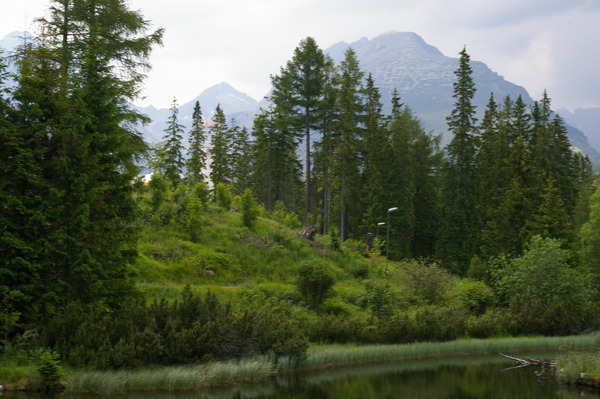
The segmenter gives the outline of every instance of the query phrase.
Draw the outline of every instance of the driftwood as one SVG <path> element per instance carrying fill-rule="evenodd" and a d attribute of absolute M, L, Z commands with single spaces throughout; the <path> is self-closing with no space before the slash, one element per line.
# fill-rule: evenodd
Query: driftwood
<path fill-rule="evenodd" d="M 504 369 L 507 370 L 514 369 L 524 367 L 535 365 L 548 365 L 552 366 L 554 365 L 554 361 L 544 361 L 530 358 L 522 359 L 514 357 L 502 353 L 498 353 L 502 356 L 518 363 L 518 365 Z"/>

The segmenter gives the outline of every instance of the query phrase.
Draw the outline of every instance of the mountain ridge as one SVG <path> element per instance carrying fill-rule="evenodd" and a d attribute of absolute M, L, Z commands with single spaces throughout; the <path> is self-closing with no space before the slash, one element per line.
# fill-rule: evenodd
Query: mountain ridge
<path fill-rule="evenodd" d="M 390 113 L 392 92 L 397 89 L 403 103 L 409 106 L 415 115 L 420 119 L 425 130 L 436 135 L 442 135 L 442 146 L 451 141 L 447 132 L 446 117 L 454 107 L 453 93 L 454 73 L 458 66 L 458 58 L 446 56 L 416 33 L 410 32 L 387 31 L 371 39 L 364 37 L 351 43 L 341 41 L 324 50 L 337 64 L 342 60 L 347 49 L 351 48 L 355 51 L 362 70 L 367 74 L 371 73 L 376 86 L 380 90 L 384 113 Z M 179 106 L 180 123 L 188 129 L 191 125 L 191 117 L 195 103 L 199 101 L 205 120 L 210 120 L 213 111 L 219 104 L 229 120 L 250 129 L 254 118 L 260 108 L 269 104 L 263 98 L 259 101 L 236 89 L 227 82 L 222 82 L 206 89 L 193 99 Z M 477 89 L 473 102 L 481 119 L 492 92 L 499 104 L 507 95 L 514 99 L 521 96 L 526 104 L 533 104 L 533 100 L 526 89 L 506 80 L 482 62 L 471 60 L 474 81 Z M 587 154 L 593 162 L 600 162 L 600 130 L 595 128 L 600 122 L 600 108 L 597 108 L 598 117 L 589 122 L 581 111 L 572 113 L 561 110 L 567 124 L 572 145 Z M 155 143 L 162 139 L 170 111 L 167 107 L 159 109 L 151 105 L 137 108 L 152 119 L 153 123 L 138 128 L 149 143 Z M 35 39 L 26 32 L 15 32 L 0 40 L 0 47 L 15 49 L 26 38 Z"/>

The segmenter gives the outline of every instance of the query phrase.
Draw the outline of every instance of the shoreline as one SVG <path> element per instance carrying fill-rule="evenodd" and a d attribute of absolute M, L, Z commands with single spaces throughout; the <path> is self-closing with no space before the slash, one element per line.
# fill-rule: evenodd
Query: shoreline
<path fill-rule="evenodd" d="M 62 393 L 117 393 L 151 391 L 187 391 L 239 384 L 251 384 L 263 382 L 272 377 L 289 374 L 370 364 L 452 357 L 460 357 L 496 354 L 503 351 L 509 353 L 592 349 L 600 347 L 600 334 L 587 335 L 564 337 L 537 337 L 482 339 L 472 339 L 434 343 L 430 342 L 388 345 L 318 345 L 310 348 L 306 360 L 296 367 L 286 359 L 280 360 L 276 365 L 266 356 L 238 360 L 220 361 L 190 365 L 145 367 L 131 370 L 111 370 L 107 371 L 76 369 L 66 369 L 66 382 Z M 18 388 L 33 388 L 33 380 L 13 387 L 0 381 L 0 385 L 6 386 L 4 392 L 30 390 Z"/>

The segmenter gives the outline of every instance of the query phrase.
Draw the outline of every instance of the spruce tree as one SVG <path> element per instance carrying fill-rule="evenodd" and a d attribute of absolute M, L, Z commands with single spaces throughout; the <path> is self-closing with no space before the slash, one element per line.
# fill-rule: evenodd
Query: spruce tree
<path fill-rule="evenodd" d="M 254 119 L 253 132 L 255 141 L 252 147 L 253 161 L 253 172 L 252 176 L 253 186 L 252 190 L 256 197 L 269 211 L 273 211 L 276 203 L 283 203 L 288 209 L 296 210 L 296 199 L 300 193 L 301 185 L 300 181 L 301 165 L 296 154 L 296 143 L 294 137 L 285 130 L 277 126 L 283 126 L 276 122 L 277 115 L 273 109 L 265 109 Z"/>
<path fill-rule="evenodd" d="M 233 189 L 235 195 L 240 195 L 251 186 L 252 160 L 251 145 L 248 130 L 244 127 L 235 126 L 232 130 L 232 151 L 231 155 L 232 161 L 232 167 Z"/>
<path fill-rule="evenodd" d="M 392 153 L 388 131 L 383 125 L 384 121 L 379 91 L 375 85 L 370 73 L 366 81 L 366 98 L 367 116 L 365 127 L 363 152 L 364 166 L 361 186 L 362 192 L 361 196 L 364 202 L 364 209 L 361 229 L 363 234 L 370 232 L 381 222 L 387 208 L 391 207 L 390 191 L 386 189 L 392 169 Z"/>
<path fill-rule="evenodd" d="M 200 105 L 198 101 L 195 102 L 192 117 L 192 126 L 189 132 L 189 147 L 187 152 L 188 156 L 187 164 L 187 177 L 190 182 L 203 182 L 205 178 L 203 170 L 206 168 L 207 156 L 205 148 L 206 142 L 206 134 Z"/>
<path fill-rule="evenodd" d="M 355 51 L 348 49 L 335 77 L 336 97 L 336 108 L 337 116 L 333 132 L 334 147 L 332 168 L 335 174 L 333 183 L 336 190 L 334 205 L 334 216 L 336 213 L 339 221 L 339 232 L 342 243 L 349 235 L 357 237 L 362 216 L 360 192 L 360 178 L 362 141 L 366 117 L 365 95 L 363 83 L 364 74 L 360 69 L 359 63 Z"/>
<path fill-rule="evenodd" d="M 219 184 L 230 184 L 232 180 L 231 159 L 231 140 L 232 142 L 231 132 L 226 121 L 226 117 L 220 106 L 221 105 L 217 105 L 209 128 L 209 132 L 211 136 L 211 140 L 212 148 L 210 152 L 211 156 L 210 173 L 210 178 L 215 188 Z"/>
<path fill-rule="evenodd" d="M 320 110 L 324 87 L 326 80 L 325 69 L 328 61 L 316 42 L 312 37 L 308 37 L 300 42 L 299 46 L 295 49 L 293 57 L 281 71 L 280 75 L 272 78 L 273 88 L 272 100 L 275 104 L 278 112 L 282 112 L 288 126 L 287 130 L 298 135 L 303 138 L 305 149 L 305 190 L 304 221 L 306 224 L 308 215 L 313 212 L 311 200 L 313 187 L 311 183 L 312 163 L 312 157 L 311 134 L 314 129 L 320 129 L 322 114 Z"/>
<path fill-rule="evenodd" d="M 183 156 L 184 147 L 182 142 L 183 138 L 184 128 L 178 121 L 178 115 L 179 111 L 176 99 L 174 98 L 171 105 L 170 111 L 171 113 L 168 120 L 167 125 L 164 131 L 165 135 L 163 138 L 163 156 L 165 157 L 163 160 L 163 168 L 165 177 L 170 181 L 173 186 L 177 185 L 181 180 L 185 163 Z"/>
<path fill-rule="evenodd" d="M 127 264 L 136 257 L 135 204 L 131 191 L 131 183 L 139 171 L 135 162 L 145 148 L 142 138 L 134 129 L 135 123 L 148 120 L 135 111 L 131 103 L 138 95 L 144 76 L 141 71 L 149 67 L 148 57 L 153 46 L 161 43 L 162 29 L 146 35 L 148 25 L 139 12 L 132 11 L 121 1 L 81 1 L 76 2 L 54 1 L 49 18 L 40 20 L 40 32 L 35 46 L 28 46 L 19 55 L 20 69 L 15 97 L 14 125 L 19 126 L 10 149 L 14 151 L 15 161 L 28 159 L 27 178 L 28 183 L 20 188 L 11 188 L 12 206 L 24 201 L 30 202 L 21 210 L 29 210 L 10 216 L 14 223 L 18 217 L 25 217 L 29 222 L 8 227 L 5 237 L 15 236 L 5 248 L 9 255 L 3 259 L 12 266 L 10 274 L 20 277 L 11 284 L 13 288 L 27 293 L 21 297 L 22 315 L 30 321 L 41 322 L 63 304 L 75 300 L 104 308 L 117 306 L 123 295 L 132 289 L 127 277 Z"/>
<path fill-rule="evenodd" d="M 476 127 L 477 120 L 475 116 L 476 108 L 472 102 L 476 90 L 472 75 L 472 69 L 470 65 L 470 57 L 465 48 L 460 53 L 459 65 L 455 73 L 457 80 L 453 85 L 455 104 L 453 109 L 447 119 L 449 131 L 453 136 L 451 141 L 446 150 L 447 155 L 443 171 L 442 213 L 444 217 L 437 249 L 438 256 L 448 268 L 455 272 L 463 273 L 476 251 L 478 246 L 480 225 L 479 216 L 480 209 L 479 196 L 480 190 L 477 175 L 477 164 L 476 159 L 479 146 L 479 139 Z"/>

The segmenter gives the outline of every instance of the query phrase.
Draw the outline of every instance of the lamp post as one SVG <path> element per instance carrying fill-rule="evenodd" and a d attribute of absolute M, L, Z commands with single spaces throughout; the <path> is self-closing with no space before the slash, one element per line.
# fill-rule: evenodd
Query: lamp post
<path fill-rule="evenodd" d="M 379 222 L 377 225 L 376 233 L 376 237 L 378 237 L 379 227 L 380 226 L 382 226 L 386 224 L 386 222 Z"/>
<path fill-rule="evenodd" d="M 386 268 L 385 273 L 387 277 L 389 273 L 388 265 L 389 259 L 389 237 L 390 217 L 390 213 L 397 210 L 398 208 L 396 207 L 392 207 L 394 208 L 389 208 L 387 212 L 387 229 L 386 250 Z"/>

